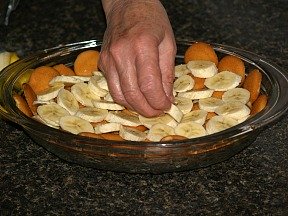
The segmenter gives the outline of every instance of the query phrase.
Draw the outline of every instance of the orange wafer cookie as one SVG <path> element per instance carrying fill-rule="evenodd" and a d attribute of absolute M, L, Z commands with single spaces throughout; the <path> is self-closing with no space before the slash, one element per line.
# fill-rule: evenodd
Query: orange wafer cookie
<path fill-rule="evenodd" d="M 75 76 L 76 75 L 72 69 L 67 66 L 63 64 L 58 64 L 52 67 L 58 71 L 60 75 L 73 76 Z"/>
<path fill-rule="evenodd" d="M 229 71 L 237 74 L 241 76 L 242 78 L 241 82 L 243 82 L 245 78 L 245 66 L 243 61 L 239 58 L 235 56 L 230 55 L 226 55 L 220 60 L 218 66 L 218 70 L 219 72 L 224 71 Z"/>
<path fill-rule="evenodd" d="M 257 99 L 253 102 L 250 114 L 253 115 L 254 115 L 261 111 L 266 107 L 268 99 L 267 95 L 262 94 L 260 95 L 259 95 Z"/>
<path fill-rule="evenodd" d="M 13 98 L 16 104 L 16 105 L 19 109 L 21 111 L 27 116 L 30 117 L 34 116 L 33 115 L 25 99 L 21 96 L 15 93 L 14 95 L 13 93 Z"/>
<path fill-rule="evenodd" d="M 215 91 L 213 92 L 211 97 L 218 98 L 218 99 L 222 99 L 222 95 L 226 92 L 224 91 Z"/>
<path fill-rule="evenodd" d="M 184 62 L 187 63 L 192 60 L 200 60 L 211 61 L 215 63 L 217 67 L 218 63 L 218 57 L 213 48 L 210 44 L 202 42 L 195 42 L 197 43 L 193 43 L 186 51 L 184 55 Z"/>
<path fill-rule="evenodd" d="M 76 59 L 74 62 L 74 71 L 76 75 L 83 76 L 91 76 L 93 75 L 92 72 L 98 70 L 98 65 L 99 55 L 100 55 L 99 51 L 93 50 L 88 50 L 81 52 L 76 58 Z"/>
<path fill-rule="evenodd" d="M 60 75 L 59 72 L 51 67 L 47 66 L 41 66 L 37 68 L 31 73 L 28 83 L 36 94 L 38 94 L 46 90 L 50 87 L 49 82 L 55 77 L 59 75 Z"/>
<path fill-rule="evenodd" d="M 250 72 L 249 72 L 244 81 L 243 86 L 246 89 L 250 92 L 250 97 L 249 101 L 252 103 L 256 100 L 260 93 L 261 84 L 262 80 L 262 76 L 261 72 L 257 69 L 255 69 Z"/>
<path fill-rule="evenodd" d="M 24 83 L 22 86 L 23 91 L 24 95 L 25 98 L 28 105 L 30 109 L 33 114 L 33 115 L 37 115 L 37 106 L 33 102 L 37 100 L 37 96 L 31 87 L 28 83 Z"/>
<path fill-rule="evenodd" d="M 159 141 L 178 141 L 187 139 L 188 138 L 180 135 L 168 135 L 164 137 Z"/>

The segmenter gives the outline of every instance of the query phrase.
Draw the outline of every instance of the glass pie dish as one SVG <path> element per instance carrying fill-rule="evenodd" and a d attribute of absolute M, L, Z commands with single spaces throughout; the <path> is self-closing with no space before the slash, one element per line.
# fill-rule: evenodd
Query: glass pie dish
<path fill-rule="evenodd" d="M 288 110 L 288 98 L 286 94 L 288 87 L 288 73 L 284 72 L 276 66 L 268 62 L 258 55 L 236 48 L 219 44 L 211 44 L 219 57 L 223 56 L 227 54 L 234 55 L 242 59 L 245 62 L 246 72 L 253 68 L 258 68 L 263 74 L 261 91 L 268 95 L 268 102 L 266 108 L 259 113 L 243 122 L 229 129 L 213 134 L 197 138 L 178 141 L 146 142 L 124 141 L 113 141 L 87 137 L 76 135 L 47 126 L 35 120 L 24 115 L 17 107 L 12 96 L 18 79 L 29 69 L 44 65 L 52 66 L 60 63 L 72 66 L 74 61 L 79 53 L 87 49 L 93 49 L 100 50 L 101 45 L 101 41 L 95 40 L 90 40 L 71 44 L 63 45 L 41 51 L 20 60 L 3 69 L 0 74 L 0 115 L 5 119 L 21 126 L 35 142 L 57 156 L 67 161 L 81 165 L 98 169 L 120 172 L 137 173 L 152 173 L 156 174 L 170 172 L 182 171 L 196 169 L 224 161 L 238 153 L 252 143 L 261 131 L 268 125 L 276 121 Z M 178 52 L 175 60 L 177 65 L 183 63 L 183 56 L 188 47 L 194 42 L 190 41 L 177 41 L 177 46 Z"/>

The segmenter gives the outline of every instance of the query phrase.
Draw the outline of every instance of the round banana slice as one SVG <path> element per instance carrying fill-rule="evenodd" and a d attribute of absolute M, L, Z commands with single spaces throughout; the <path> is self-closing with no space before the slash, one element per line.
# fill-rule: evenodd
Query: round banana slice
<path fill-rule="evenodd" d="M 172 117 L 178 122 L 180 122 L 183 116 L 183 113 L 182 112 L 176 105 L 172 104 L 170 109 L 167 111 L 165 112 L 168 114 Z"/>
<path fill-rule="evenodd" d="M 104 120 L 108 114 L 108 110 L 95 108 L 96 107 L 83 107 L 78 110 L 75 115 L 90 122 L 100 122 Z"/>
<path fill-rule="evenodd" d="M 215 116 L 208 120 L 208 122 L 206 124 L 206 130 L 208 134 L 211 134 L 219 132 L 232 127 L 238 124 L 238 121 L 232 118 L 225 116 Z"/>
<path fill-rule="evenodd" d="M 51 125 L 57 127 L 59 126 L 59 121 L 61 117 L 70 115 L 68 111 L 56 103 L 52 104 L 47 104 L 38 106 L 37 111 L 38 115 L 40 116 L 43 121 L 47 122 L 48 125 Z"/>
<path fill-rule="evenodd" d="M 242 77 L 232 72 L 228 71 L 222 71 L 213 76 L 209 78 L 206 78 L 204 84 L 207 88 L 212 89 L 216 91 L 226 91 L 230 89 L 232 89 L 236 87 L 240 84 Z"/>
<path fill-rule="evenodd" d="M 200 110 L 202 109 L 198 110 L 194 110 L 184 115 L 182 119 L 181 123 L 192 122 L 199 123 L 197 124 L 203 125 L 205 123 L 208 112 L 204 110 Z"/>
<path fill-rule="evenodd" d="M 123 139 L 133 141 L 144 141 L 146 138 L 146 133 L 130 127 L 123 126 L 121 125 L 120 127 L 119 134 Z"/>
<path fill-rule="evenodd" d="M 225 116 L 238 120 L 242 119 L 250 114 L 250 109 L 244 104 L 240 102 L 236 101 L 237 102 L 231 101 L 233 102 L 227 102 L 215 109 L 215 113 L 221 116 Z"/>
<path fill-rule="evenodd" d="M 192 90 L 185 92 L 179 92 L 178 95 L 179 97 L 183 97 L 188 98 L 192 100 L 196 100 L 198 99 L 211 97 L 214 91 L 215 90 L 209 89 L 204 89 L 202 90 Z"/>
<path fill-rule="evenodd" d="M 73 116 L 69 115 L 70 116 L 64 116 L 60 118 L 59 123 L 60 127 L 64 130 L 74 134 L 78 134 L 82 132 L 89 132 L 94 133 L 94 129 L 90 122 L 87 121 L 77 116 Z"/>
<path fill-rule="evenodd" d="M 51 87 L 43 92 L 42 92 L 38 94 L 37 95 L 37 101 L 49 101 L 57 97 L 58 94 L 60 90 L 64 88 L 64 84 L 60 83 L 57 83 Z"/>
<path fill-rule="evenodd" d="M 180 65 L 176 65 L 175 68 L 175 77 L 177 78 L 183 75 L 185 75 L 190 73 L 192 72 L 188 69 L 186 64 L 178 64 Z"/>
<path fill-rule="evenodd" d="M 108 92 L 104 98 L 103 98 L 105 101 L 114 102 L 114 101 L 110 93 Z"/>
<path fill-rule="evenodd" d="M 155 141 L 155 142 L 159 141 L 164 137 L 165 137 L 169 135 L 174 135 L 175 133 L 174 128 L 165 124 L 159 123 L 157 123 L 153 125 L 148 132 L 147 137 L 150 141 Z"/>
<path fill-rule="evenodd" d="M 70 76 L 64 75 L 60 75 L 55 77 L 48 83 L 51 85 L 55 85 L 57 83 L 63 83 L 65 85 L 69 85 L 78 83 L 83 82 L 80 78 L 77 77 L 79 76 Z"/>
<path fill-rule="evenodd" d="M 98 95 L 99 97 L 103 97 L 107 95 L 108 91 L 102 88 L 98 85 L 98 81 L 101 79 L 103 79 L 103 77 L 97 76 L 92 76 L 89 81 L 88 84 L 88 85 L 94 93 Z"/>
<path fill-rule="evenodd" d="M 218 71 L 216 64 L 214 62 L 201 60 L 192 60 L 187 63 L 187 67 L 195 77 L 204 78 L 208 78 L 214 76 Z"/>
<path fill-rule="evenodd" d="M 73 115 L 78 111 L 79 107 L 78 101 L 76 99 L 73 94 L 69 91 L 63 88 L 63 89 L 60 90 L 57 96 L 57 98 L 56 100 L 58 104 L 64 108 L 72 115 Z"/>
<path fill-rule="evenodd" d="M 199 99 L 198 104 L 199 104 L 199 108 L 208 112 L 214 112 L 216 108 L 224 104 L 224 101 L 218 98 L 210 97 L 209 98 L 205 98 Z"/>
<path fill-rule="evenodd" d="M 148 118 L 141 115 L 139 115 L 139 119 L 140 121 L 145 127 L 150 128 L 155 124 L 160 123 L 165 124 L 169 126 L 174 127 L 178 124 L 175 119 L 168 114 L 165 114 L 160 116 Z"/>
<path fill-rule="evenodd" d="M 179 77 L 174 81 L 173 87 L 176 92 L 185 92 L 191 90 L 194 86 L 195 83 L 194 82 L 193 78 L 189 75 L 183 75 Z"/>
<path fill-rule="evenodd" d="M 223 101 L 226 102 L 231 102 L 236 101 L 241 102 L 245 104 L 247 104 L 250 98 L 250 93 L 247 89 L 241 88 L 236 88 L 228 90 L 227 91 L 223 93 L 222 98 Z"/>
<path fill-rule="evenodd" d="M 103 100 L 93 100 L 92 102 L 94 107 L 102 109 L 113 110 L 124 110 L 125 108 L 125 107 L 118 104 L 117 103 Z"/>
<path fill-rule="evenodd" d="M 110 122 L 104 122 L 106 123 L 101 123 L 97 124 L 94 128 L 96 134 L 108 133 L 112 132 L 116 132 L 120 130 L 121 123 L 120 125 L 120 123 Z"/>
<path fill-rule="evenodd" d="M 119 123 L 123 125 L 132 126 L 137 126 L 142 125 L 142 124 L 139 119 L 138 116 L 132 115 L 127 114 L 123 112 L 111 111 L 110 111 L 106 117 L 105 120 L 108 122 L 112 122 Z"/>
<path fill-rule="evenodd" d="M 189 138 L 194 138 L 204 136 L 207 134 L 205 129 L 201 124 L 194 122 L 186 122 L 184 123 L 180 123 L 176 126 L 174 130 L 176 135 L 180 135 Z"/>
<path fill-rule="evenodd" d="M 174 99 L 174 102 L 177 107 L 181 110 L 183 114 L 187 114 L 188 113 L 192 110 L 193 106 L 193 103 L 191 99 L 183 97 L 177 97 L 177 95 Z"/>
<path fill-rule="evenodd" d="M 93 100 L 100 100 L 100 97 L 91 90 L 91 88 L 89 88 L 88 84 L 81 82 L 83 83 L 78 83 L 74 84 L 71 88 L 71 92 L 74 96 L 78 102 L 85 106 L 93 107 Z"/>

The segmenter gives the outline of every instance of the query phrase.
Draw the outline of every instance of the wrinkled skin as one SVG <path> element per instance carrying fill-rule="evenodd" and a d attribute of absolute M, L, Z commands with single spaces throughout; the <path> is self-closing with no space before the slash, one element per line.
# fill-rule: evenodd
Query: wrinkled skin
<path fill-rule="evenodd" d="M 109 89 L 114 101 L 147 117 L 156 116 L 161 114 L 170 108 L 173 98 L 172 92 L 174 75 L 174 63 L 176 51 L 176 46 L 172 28 L 165 10 L 160 1 L 156 0 L 116 0 L 112 1 L 104 0 L 102 2 L 106 16 L 107 24 L 107 28 L 104 36 L 102 48 L 100 55 L 99 66 L 103 72 L 108 82 Z"/>

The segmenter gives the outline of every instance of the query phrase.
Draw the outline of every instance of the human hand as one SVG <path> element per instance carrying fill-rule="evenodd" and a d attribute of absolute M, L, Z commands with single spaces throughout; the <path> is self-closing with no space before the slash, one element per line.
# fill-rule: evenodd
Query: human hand
<path fill-rule="evenodd" d="M 115 102 L 119 103 L 140 114 L 148 117 L 160 115 L 165 110 L 169 109 L 173 100 L 173 95 L 174 63 L 176 52 L 176 46 L 172 28 L 165 10 L 159 0 L 136 0 L 102 0 L 103 7 L 106 15 L 107 23 L 107 28 L 104 37 L 100 55 L 99 66 L 103 72 L 107 80 L 110 92 Z"/>

